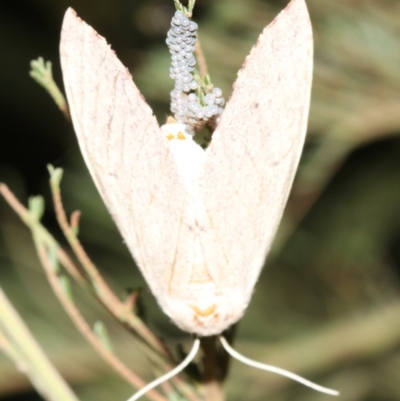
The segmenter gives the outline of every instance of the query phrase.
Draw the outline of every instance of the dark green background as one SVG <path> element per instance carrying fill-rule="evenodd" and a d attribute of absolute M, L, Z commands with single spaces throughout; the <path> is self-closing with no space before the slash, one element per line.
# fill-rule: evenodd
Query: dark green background
<path fill-rule="evenodd" d="M 342 391 L 341 401 L 394 401 L 400 398 L 400 138 L 400 2 L 396 0 L 308 0 L 315 36 L 315 69 L 308 139 L 295 188 L 272 254 L 256 288 L 252 302 L 239 327 L 236 345 L 239 350 L 256 359 L 277 364 Z M 30 60 L 41 56 L 53 62 L 55 79 L 61 85 L 58 45 L 63 14 L 69 5 L 110 42 L 162 123 L 168 111 L 168 95 L 173 83 L 168 76 L 169 56 L 164 41 L 170 18 L 174 10 L 172 0 L 0 1 L 0 181 L 6 182 L 24 203 L 30 194 L 42 194 L 48 203 L 44 221 L 57 238 L 62 238 L 55 223 L 48 190 L 46 163 L 66 169 L 62 187 L 67 211 L 79 209 L 83 212 L 80 237 L 87 249 L 117 293 L 122 296 L 126 288 L 146 287 L 99 197 L 84 166 L 73 131 L 47 94 L 28 75 Z M 5 203 L 0 200 L 0 284 L 25 319 L 32 331 L 83 400 L 125 400 L 132 390 L 114 375 L 78 334 L 52 294 L 36 257 L 28 231 Z M 238 69 L 264 26 L 286 5 L 286 1 L 234 0 L 198 0 L 194 15 L 214 83 L 222 88 L 227 99 Z M 268 373 L 257 371 L 235 363 L 227 385 L 229 400 L 322 400 L 328 398 Z M 106 322 L 117 349 L 136 371 L 148 379 L 152 376 L 149 364 L 130 338 L 108 318 L 90 297 L 76 289 L 76 296 L 90 323 L 99 319 Z M 10 362 L 0 355 L 0 399 L 35 399 L 29 384 Z M 190 340 L 162 315 L 151 296 L 145 289 L 144 297 L 149 325 L 170 343 Z"/>

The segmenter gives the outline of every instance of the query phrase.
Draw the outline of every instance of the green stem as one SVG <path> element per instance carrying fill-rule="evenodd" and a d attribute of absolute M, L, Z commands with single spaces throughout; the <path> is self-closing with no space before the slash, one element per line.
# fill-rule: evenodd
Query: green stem
<path fill-rule="evenodd" d="M 69 122 L 70 119 L 69 108 L 65 98 L 55 82 L 52 75 L 52 64 L 49 60 L 45 62 L 43 58 L 41 56 L 36 60 L 31 60 L 31 67 L 30 76 L 40 85 L 45 88 L 64 115 Z"/>
<path fill-rule="evenodd" d="M 35 388 L 44 399 L 50 401 L 78 401 L 78 399 L 44 353 L 24 323 L 3 292 L 0 287 L 0 335 L 2 334 L 4 341 L 2 342 L 7 348 L 6 353 L 14 362 L 18 370 L 24 372 L 29 378 Z"/>

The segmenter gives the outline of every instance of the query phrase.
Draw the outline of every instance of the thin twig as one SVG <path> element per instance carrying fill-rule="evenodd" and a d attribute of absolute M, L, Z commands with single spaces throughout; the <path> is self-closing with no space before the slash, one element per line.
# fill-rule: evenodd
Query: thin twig
<path fill-rule="evenodd" d="M 0 183 L 0 193 L 25 224 L 31 229 L 35 226 L 42 231 L 41 234 L 43 238 L 46 238 L 46 241 L 57 249 L 57 253 L 60 261 L 66 269 L 71 276 L 80 284 L 88 284 L 86 277 L 82 275 L 82 274 L 75 264 L 72 261 L 68 255 L 59 245 L 45 228 L 35 220 L 32 217 L 30 213 L 19 201 L 15 196 L 9 189 L 5 184 Z"/>
<path fill-rule="evenodd" d="M 64 96 L 61 92 L 54 80 L 52 74 L 52 63 L 49 61 L 44 62 L 44 58 L 40 57 L 36 60 L 32 60 L 31 65 L 30 76 L 47 91 L 64 115 L 67 121 L 71 121 L 71 115 L 70 117 L 69 107 L 66 100 Z"/>
<path fill-rule="evenodd" d="M 51 174 L 50 184 L 52 192 L 55 211 L 57 220 L 67 240 L 82 266 L 92 281 L 93 287 L 99 299 L 106 308 L 119 320 L 128 325 L 133 329 L 138 336 L 154 350 L 161 354 L 165 358 L 170 358 L 170 355 L 164 345 L 149 329 L 142 321 L 138 318 L 118 299 L 104 280 L 95 265 L 85 251 L 76 235 L 76 231 L 70 226 L 62 202 L 59 184 L 59 180 L 54 178 L 55 175 L 54 170 Z"/>
<path fill-rule="evenodd" d="M 199 69 L 200 75 L 203 78 L 207 76 L 208 74 L 208 69 L 205 57 L 202 48 L 198 34 L 197 35 L 197 39 L 195 45 L 195 54 Z"/>
<path fill-rule="evenodd" d="M 45 400 L 52 401 L 77 401 L 79 400 L 62 377 L 46 356 L 18 314 L 0 288 L 0 347 L 15 364 L 18 370 L 26 374 L 37 391 Z"/>
<path fill-rule="evenodd" d="M 28 210 L 21 204 L 4 184 L 0 184 L 0 192 L 18 214 L 27 224 L 31 229 L 34 234 L 35 243 L 37 248 L 38 254 L 43 265 L 46 273 L 54 291 L 67 312 L 78 328 L 81 332 L 110 364 L 112 366 L 136 388 L 140 388 L 146 384 L 140 379 L 130 375 L 130 370 L 120 363 L 111 352 L 104 354 L 103 350 L 104 346 L 94 334 L 70 299 L 66 295 L 57 277 L 53 268 L 49 265 L 49 261 L 42 241 L 49 242 L 47 236 L 47 232 L 39 223 L 33 224 L 33 220 Z M 62 256 L 63 261 L 68 265 L 72 262 L 64 251 L 60 252 L 58 245 L 55 241 L 51 241 L 50 246 L 56 246 L 58 250 L 58 254 Z M 40 243 L 38 238 L 41 238 Z"/>
<path fill-rule="evenodd" d="M 54 292 L 65 310 L 75 325 L 84 337 L 96 350 L 111 367 L 136 389 L 141 389 L 147 384 L 136 375 L 118 358 L 103 343 L 94 333 L 79 311 L 64 290 L 50 261 L 49 255 L 47 250 L 40 238 L 39 232 L 34 232 L 34 240 L 39 257 L 51 286 Z M 155 401 L 168 401 L 161 394 L 154 390 L 147 393 L 148 397 Z"/>
<path fill-rule="evenodd" d="M 54 240 L 49 243 L 48 238 L 48 232 L 38 222 L 34 222 L 30 213 L 16 198 L 11 192 L 6 185 L 0 183 L 0 192 L 10 205 L 31 229 L 33 234 L 37 252 L 53 290 L 66 311 L 81 333 L 93 346 L 104 359 L 133 386 L 139 389 L 147 384 L 139 378 L 132 372 L 110 351 L 105 346 L 93 332 L 71 300 L 69 299 L 60 283 L 55 271 L 51 265 L 44 243 L 45 242 L 52 247 L 58 247 L 55 249 L 60 249 L 58 245 Z M 155 397 L 154 401 L 167 401 L 158 392 L 159 398 Z M 65 253 L 62 253 L 64 261 L 68 261 L 72 263 Z"/>
<path fill-rule="evenodd" d="M 163 371 L 171 370 L 176 362 L 169 351 L 164 345 L 138 317 L 133 313 L 130 305 L 120 301 L 115 295 L 101 276 L 98 270 L 85 251 L 76 235 L 76 227 L 72 227 L 69 222 L 62 202 L 60 186 L 61 170 L 49 168 L 51 176 L 50 183 L 56 215 L 59 225 L 75 254 L 92 281 L 93 288 L 98 298 L 103 305 L 118 321 L 123 323 L 125 327 L 132 330 L 135 334 L 139 336 L 149 348 L 145 349 L 146 353 L 151 357 L 154 362 L 161 366 Z M 197 397 L 188 385 L 176 375 L 172 380 L 178 389 L 192 401 L 196 401 Z M 163 385 L 167 393 L 173 391 L 168 382 Z M 158 359 L 161 355 L 162 359 Z"/>
<path fill-rule="evenodd" d="M 216 347 L 216 336 L 210 337 L 205 337 L 201 339 L 201 344 L 204 354 L 203 362 L 204 368 L 204 379 L 205 399 L 208 401 L 224 401 L 225 397 L 224 393 L 221 387 L 221 375 L 218 354 Z"/>
<path fill-rule="evenodd" d="M 60 262 L 74 278 L 80 284 L 88 288 L 89 284 L 86 277 L 85 278 L 64 250 L 59 245 L 45 228 L 37 220 L 33 218 L 31 214 L 18 200 L 12 193 L 5 184 L 0 183 L 0 193 L 21 219 L 31 230 L 37 232 L 48 246 L 56 250 Z M 114 295 L 116 302 L 115 307 L 119 310 L 114 316 L 124 323 L 129 329 L 134 327 L 134 320 L 138 318 L 133 314 L 128 305 L 126 305 L 118 300 Z M 176 375 L 172 380 L 179 391 L 187 397 L 191 401 L 197 401 L 198 399 L 192 388 Z M 158 356 L 158 362 L 164 372 L 172 369 L 173 363 L 170 357 L 160 360 L 159 354 L 149 347 L 144 349 L 155 362 L 154 356 Z M 163 386 L 167 393 L 172 392 L 169 382 Z M 110 312 L 113 314 L 113 308 Z"/>

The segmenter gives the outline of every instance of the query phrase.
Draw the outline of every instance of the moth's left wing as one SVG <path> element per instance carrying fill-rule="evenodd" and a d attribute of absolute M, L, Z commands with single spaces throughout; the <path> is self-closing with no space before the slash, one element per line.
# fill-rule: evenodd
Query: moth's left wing
<path fill-rule="evenodd" d="M 74 126 L 85 161 L 100 193 L 146 280 L 161 305 L 171 289 L 185 285 L 189 281 L 190 273 L 186 268 L 192 264 L 192 240 L 188 227 L 192 221 L 188 196 L 169 145 L 151 110 L 134 84 L 130 75 L 103 38 L 88 25 L 78 18 L 73 9 L 68 9 L 64 19 L 60 48 L 63 77 Z"/>

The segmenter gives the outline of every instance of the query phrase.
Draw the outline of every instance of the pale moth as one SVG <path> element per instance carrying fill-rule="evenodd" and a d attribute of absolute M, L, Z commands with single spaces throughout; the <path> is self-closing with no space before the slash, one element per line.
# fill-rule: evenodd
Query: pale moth
<path fill-rule="evenodd" d="M 199 84 L 193 77 L 194 63 L 193 52 L 197 27 L 184 7 L 174 15 L 167 41 L 172 57 L 171 77 L 175 80 L 171 108 L 175 118 L 160 128 L 151 110 L 133 82 L 130 74 L 100 35 L 80 19 L 72 9 L 67 10 L 63 23 L 60 48 L 63 77 L 73 123 L 84 159 L 99 191 L 145 279 L 163 311 L 181 329 L 199 336 L 218 335 L 240 319 L 248 305 L 255 285 L 279 224 L 296 171 L 305 138 L 309 109 L 313 59 L 313 43 L 311 26 L 305 0 L 293 0 L 264 31 L 238 74 L 231 97 L 222 113 L 223 99 L 219 88 L 199 95 Z M 211 142 L 205 150 L 193 141 L 193 132 L 207 122 L 216 126 Z M 197 351 L 199 343 L 198 338 L 188 358 L 172 372 L 147 386 L 130 399 L 135 401 L 148 390 L 186 366 Z M 250 361 L 255 366 L 285 375 L 321 391 L 336 395 L 335 391 L 323 388 L 286 371 Z M 237 354 L 221 336 L 221 341 L 227 351 L 245 362 L 249 361 Z"/>

